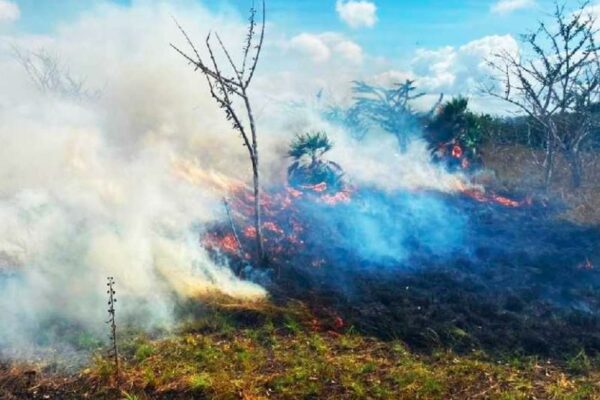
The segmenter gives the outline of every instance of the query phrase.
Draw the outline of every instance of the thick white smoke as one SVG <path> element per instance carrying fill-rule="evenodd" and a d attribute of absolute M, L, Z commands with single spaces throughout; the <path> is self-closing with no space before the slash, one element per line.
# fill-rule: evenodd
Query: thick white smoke
<path fill-rule="evenodd" d="M 96 330 L 102 329 L 105 316 L 104 284 L 106 276 L 114 276 L 118 285 L 120 314 L 137 317 L 150 326 L 169 323 L 174 299 L 217 291 L 239 298 L 258 298 L 266 294 L 259 285 L 238 280 L 227 267 L 213 263 L 198 243 L 198 232 L 205 224 L 223 217 L 221 198 L 228 179 L 249 180 L 248 160 L 241 141 L 209 96 L 203 78 L 167 45 L 170 41 L 185 45 L 171 17 L 175 15 L 191 36 L 202 43 L 207 31 L 217 26 L 227 46 L 240 48 L 245 32 L 245 16 L 217 16 L 196 5 L 169 6 L 142 1 L 128 8 L 100 5 L 73 23 L 61 26 L 55 33 L 41 38 L 20 34 L 0 38 L 0 279 L 0 347 L 26 348 L 36 339 L 48 319 L 59 318 Z M 422 187 L 454 191 L 457 179 L 430 164 L 424 146 L 416 143 L 407 154 L 399 155 L 393 138 L 356 143 L 342 131 L 323 122 L 311 112 L 292 112 L 277 101 L 294 97 L 294 87 L 306 87 L 328 79 L 322 76 L 303 76 L 293 68 L 294 60 L 280 61 L 277 40 L 268 41 L 263 62 L 266 70 L 291 77 L 291 83 L 270 81 L 268 72 L 259 73 L 254 93 L 261 137 L 262 172 L 267 186 L 285 176 L 285 149 L 294 134 L 326 127 L 337 145 L 331 155 L 358 184 L 366 182 L 389 189 Z M 38 91 L 11 52 L 14 45 L 22 49 L 45 49 L 76 77 L 84 78 L 87 89 L 101 91 L 99 99 L 82 99 Z M 274 27 L 270 37 L 281 37 Z"/>
<path fill-rule="evenodd" d="M 264 298 L 265 290 L 256 284 L 240 281 L 227 267 L 213 263 L 199 244 L 199 232 L 204 224 L 222 217 L 221 191 L 210 171 L 219 170 L 245 178 L 246 166 L 242 147 L 204 91 L 201 80 L 169 49 L 167 38 L 177 38 L 167 8 L 142 6 L 129 9 L 103 8 L 47 38 L 4 37 L 0 72 L 3 76 L 0 104 L 0 286 L 0 348 L 23 349 L 38 341 L 48 320 L 64 320 L 94 331 L 102 330 L 106 313 L 104 284 L 107 276 L 115 276 L 120 301 L 117 309 L 123 319 L 135 317 L 148 326 L 169 324 L 175 299 L 217 292 L 244 299 Z M 37 90 L 11 53 L 12 45 L 35 50 L 40 42 L 48 54 L 56 55 L 74 77 L 85 77 L 85 85 L 91 90 L 100 89 L 99 99 L 78 98 L 60 93 L 43 93 Z M 206 169 L 206 179 L 190 183 L 176 168 L 183 162 Z M 210 18 L 203 10 L 196 10 L 200 20 Z M 234 25 L 230 31 L 239 33 Z"/>

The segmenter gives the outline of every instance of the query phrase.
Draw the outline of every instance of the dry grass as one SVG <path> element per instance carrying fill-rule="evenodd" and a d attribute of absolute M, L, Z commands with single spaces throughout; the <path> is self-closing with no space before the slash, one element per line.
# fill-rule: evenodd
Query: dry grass
<path fill-rule="evenodd" d="M 551 187 L 546 195 L 553 199 L 562 202 L 566 208 L 562 215 L 566 219 L 579 223 L 592 224 L 600 224 L 600 154 L 596 152 L 589 152 L 584 155 L 584 179 L 581 187 L 577 189 L 572 188 L 569 169 L 565 161 L 559 157 Z M 484 150 L 485 165 L 496 173 L 498 185 L 505 190 L 529 193 L 541 191 L 543 179 L 543 168 L 535 161 L 544 159 L 540 151 L 535 152 L 524 146 L 509 145 L 511 146 L 496 146 Z"/>

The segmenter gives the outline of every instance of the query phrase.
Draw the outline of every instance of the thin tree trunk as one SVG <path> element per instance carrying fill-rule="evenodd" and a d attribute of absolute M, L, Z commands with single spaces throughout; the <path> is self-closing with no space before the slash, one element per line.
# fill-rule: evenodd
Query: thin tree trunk
<path fill-rule="evenodd" d="M 578 152 L 574 150 L 565 151 L 565 158 L 566 158 L 571 170 L 572 184 L 574 188 L 579 188 L 582 183 L 582 177 L 583 173 L 582 169 L 581 160 Z"/>
<path fill-rule="evenodd" d="M 262 236 L 261 221 L 260 196 L 259 175 L 259 170 L 258 157 L 255 156 L 253 162 L 253 175 L 254 197 L 254 201 L 255 221 L 254 219 L 256 233 L 257 263 L 264 263 L 266 260 L 263 244 Z"/>
<path fill-rule="evenodd" d="M 554 138 L 552 132 L 548 131 L 546 139 L 546 153 L 544 163 L 544 189 L 548 190 L 551 180 L 554 167 Z"/>
<path fill-rule="evenodd" d="M 251 153 L 253 172 L 254 200 L 255 216 L 256 243 L 257 257 L 257 264 L 266 264 L 266 255 L 264 249 L 262 237 L 261 219 L 260 194 L 259 164 L 258 147 L 255 121 L 248 95 L 245 89 L 243 89 L 243 97 L 248 117 L 252 139 L 252 149 Z"/>

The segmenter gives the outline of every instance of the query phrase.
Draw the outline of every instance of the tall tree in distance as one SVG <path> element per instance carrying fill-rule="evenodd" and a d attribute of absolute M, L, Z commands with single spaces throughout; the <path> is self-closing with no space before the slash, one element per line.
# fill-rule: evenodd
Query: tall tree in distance
<path fill-rule="evenodd" d="M 215 33 L 216 42 L 224 55 L 229 65 L 229 75 L 220 67 L 213 49 L 212 33 L 208 34 L 205 43 L 210 61 L 207 65 L 200 55 L 200 53 L 184 29 L 176 22 L 179 29 L 189 45 L 191 53 L 186 53 L 171 43 L 171 47 L 186 59 L 196 70 L 201 72 L 206 78 L 211 95 L 220 108 L 224 110 L 227 120 L 231 122 L 234 130 L 240 134 L 244 145 L 247 149 L 251 163 L 253 174 L 254 201 L 257 261 L 261 263 L 266 261 L 266 256 L 263 245 L 261 225 L 260 184 L 258 140 L 256 124 L 248 93 L 248 89 L 254 76 L 263 45 L 265 33 L 266 9 L 265 1 L 263 0 L 260 27 L 257 23 L 257 10 L 253 3 L 250 13 L 248 30 L 244 44 L 241 66 L 236 64 L 218 34 Z M 243 108 L 241 112 L 234 106 L 234 99 L 242 100 Z"/>
<path fill-rule="evenodd" d="M 598 132 L 598 119 L 595 106 L 600 102 L 600 49 L 596 43 L 597 28 L 596 19 L 589 8 L 590 2 L 584 2 L 574 11 L 566 9 L 565 4 L 556 1 L 551 23 L 540 22 L 536 30 L 522 36 L 524 47 L 520 54 L 505 52 L 497 53 L 488 63 L 498 74 L 493 83 L 485 88 L 486 92 L 511 104 L 537 124 L 544 135 L 545 157 L 544 186 L 548 186 L 551 180 L 557 154 L 562 154 L 570 166 L 573 186 L 580 186 L 582 178 L 581 150 L 592 135 Z"/>
<path fill-rule="evenodd" d="M 354 97 L 354 103 L 350 108 L 331 107 L 326 114 L 328 118 L 337 122 L 342 122 L 354 135 L 358 139 L 364 138 L 371 128 L 379 128 L 393 135 L 397 140 L 401 150 L 405 151 L 414 134 L 421 131 L 424 121 L 430 118 L 443 99 L 442 93 L 438 100 L 428 112 L 422 112 L 413 108 L 413 102 L 427 94 L 423 92 L 418 92 L 413 80 L 407 80 L 402 83 L 397 83 L 390 87 L 372 85 L 362 81 L 354 81 L 352 90 Z"/>

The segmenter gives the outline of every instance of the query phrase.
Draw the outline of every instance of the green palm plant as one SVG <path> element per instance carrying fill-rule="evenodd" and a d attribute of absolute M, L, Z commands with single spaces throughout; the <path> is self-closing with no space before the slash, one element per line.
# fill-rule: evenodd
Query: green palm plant
<path fill-rule="evenodd" d="M 333 142 L 330 140 L 325 132 L 319 132 L 311 132 L 297 135 L 292 142 L 288 151 L 288 156 L 292 158 L 293 162 L 288 169 L 288 181 L 292 186 L 301 188 L 326 183 L 328 191 L 339 191 L 343 185 L 343 170 L 337 163 L 323 159 L 324 155 L 333 148 Z"/>

